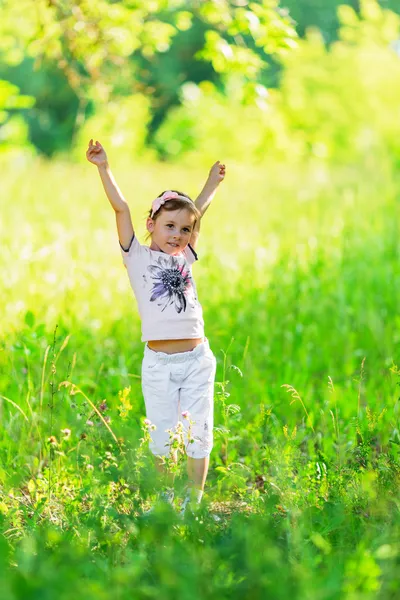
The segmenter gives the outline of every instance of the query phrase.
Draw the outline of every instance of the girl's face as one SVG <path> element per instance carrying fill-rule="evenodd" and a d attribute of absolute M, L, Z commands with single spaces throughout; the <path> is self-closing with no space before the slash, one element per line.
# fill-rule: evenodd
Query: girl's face
<path fill-rule="evenodd" d="M 150 248 L 154 250 L 160 250 L 171 255 L 179 254 L 188 244 L 194 227 L 195 217 L 192 213 L 185 209 L 178 209 L 174 211 L 169 211 L 163 210 L 155 221 L 149 217 L 146 224 L 148 230 L 152 236 L 152 241 Z"/>

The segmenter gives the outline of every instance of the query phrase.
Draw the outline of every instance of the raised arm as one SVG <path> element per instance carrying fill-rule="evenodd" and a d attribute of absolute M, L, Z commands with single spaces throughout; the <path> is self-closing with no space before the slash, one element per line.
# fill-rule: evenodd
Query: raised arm
<path fill-rule="evenodd" d="M 115 212 L 119 240 L 123 248 L 128 248 L 134 234 L 134 232 L 129 207 L 120 190 L 116 182 L 109 166 L 106 153 L 101 144 L 97 140 L 95 145 L 91 138 L 86 155 L 88 161 L 94 164 L 98 167 L 99 174 L 106 194 Z"/>
<path fill-rule="evenodd" d="M 223 180 L 225 176 L 225 165 L 217 161 L 211 168 L 205 184 L 199 195 L 195 201 L 195 204 L 200 213 L 202 218 L 208 207 L 209 207 L 219 185 Z M 189 242 L 193 249 L 196 247 L 200 230 L 200 220 L 197 221 Z"/>

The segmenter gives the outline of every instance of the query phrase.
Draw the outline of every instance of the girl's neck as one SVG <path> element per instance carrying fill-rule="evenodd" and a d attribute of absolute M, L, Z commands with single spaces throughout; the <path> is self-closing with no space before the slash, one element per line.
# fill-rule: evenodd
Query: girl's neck
<path fill-rule="evenodd" d="M 156 243 L 152 240 L 150 247 L 150 249 L 158 251 L 165 253 Z"/>

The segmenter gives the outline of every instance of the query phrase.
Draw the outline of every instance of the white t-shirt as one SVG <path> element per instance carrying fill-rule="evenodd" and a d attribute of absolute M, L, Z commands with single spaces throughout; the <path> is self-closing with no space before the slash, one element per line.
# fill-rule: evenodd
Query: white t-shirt
<path fill-rule="evenodd" d="M 124 265 L 127 269 L 129 278 L 138 306 L 142 327 L 142 341 L 176 339 L 187 339 L 204 337 L 204 323 L 201 305 L 198 300 L 196 287 L 192 274 L 192 265 L 198 258 L 193 248 L 189 244 L 179 255 L 173 256 L 163 252 L 154 250 L 139 243 L 134 235 L 127 251 L 120 245 Z"/>

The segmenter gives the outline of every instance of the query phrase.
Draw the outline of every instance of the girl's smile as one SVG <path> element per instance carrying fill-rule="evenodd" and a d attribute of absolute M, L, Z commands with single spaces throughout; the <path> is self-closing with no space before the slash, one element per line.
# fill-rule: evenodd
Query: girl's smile
<path fill-rule="evenodd" d="M 147 221 L 147 229 L 152 235 L 152 242 L 149 249 L 162 251 L 172 255 L 177 254 L 183 250 L 189 242 L 194 226 L 195 217 L 188 211 L 184 209 L 179 209 L 172 211 L 163 211 L 155 221 L 149 217 Z"/>

